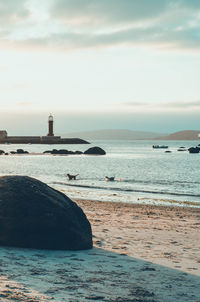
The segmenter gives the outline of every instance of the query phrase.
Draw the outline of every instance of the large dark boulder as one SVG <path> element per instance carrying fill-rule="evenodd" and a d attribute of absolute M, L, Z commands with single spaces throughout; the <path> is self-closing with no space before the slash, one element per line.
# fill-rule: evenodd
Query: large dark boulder
<path fill-rule="evenodd" d="M 105 155 L 106 153 L 102 148 L 98 147 L 92 147 L 90 148 L 84 152 L 84 154 L 89 155 Z"/>
<path fill-rule="evenodd" d="M 52 188 L 38 180 L 25 176 L 4 176 L 0 178 L 0 245 L 44 249 L 80 250 L 92 248 L 92 233 L 90 224 L 81 208 L 64 194 Z"/>

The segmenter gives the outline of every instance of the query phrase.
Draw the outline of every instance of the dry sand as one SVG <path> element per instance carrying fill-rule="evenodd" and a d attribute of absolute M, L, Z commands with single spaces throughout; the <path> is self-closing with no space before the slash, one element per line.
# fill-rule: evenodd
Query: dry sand
<path fill-rule="evenodd" d="M 104 202 L 86 201 L 76 200 L 77 204 L 83 208 L 88 218 L 92 225 L 95 246 L 111 251 L 119 253 L 123 253 L 129 256 L 145 260 L 172 268 L 177 269 L 200 276 L 200 209 L 192 208 L 168 207 L 118 203 Z"/>
<path fill-rule="evenodd" d="M 75 200 L 82 207 L 91 223 L 93 232 L 94 248 L 91 250 L 78 252 L 62 251 L 48 251 L 8 248 L 0 247 L 0 301 L 25 301 L 29 302 L 38 301 L 74 301 L 141 302 L 171 302 L 175 301 L 200 302 L 200 209 L 187 208 L 162 207 L 81 200 Z"/>

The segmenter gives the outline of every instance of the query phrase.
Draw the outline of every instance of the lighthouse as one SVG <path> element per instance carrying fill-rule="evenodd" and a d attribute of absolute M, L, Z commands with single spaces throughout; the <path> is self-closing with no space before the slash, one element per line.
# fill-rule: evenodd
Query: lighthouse
<path fill-rule="evenodd" d="M 47 136 L 54 136 L 53 129 L 53 116 L 50 114 L 48 118 L 48 132 Z"/>

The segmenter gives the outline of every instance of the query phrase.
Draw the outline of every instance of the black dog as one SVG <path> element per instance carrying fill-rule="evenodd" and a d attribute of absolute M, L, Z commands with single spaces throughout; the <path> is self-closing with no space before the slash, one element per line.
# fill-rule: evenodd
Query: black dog
<path fill-rule="evenodd" d="M 105 176 L 105 180 L 108 181 L 114 181 L 115 179 L 115 177 L 111 177 Z"/>
<path fill-rule="evenodd" d="M 75 175 L 67 174 L 68 181 L 69 180 L 76 180 L 76 177 L 80 174 Z"/>

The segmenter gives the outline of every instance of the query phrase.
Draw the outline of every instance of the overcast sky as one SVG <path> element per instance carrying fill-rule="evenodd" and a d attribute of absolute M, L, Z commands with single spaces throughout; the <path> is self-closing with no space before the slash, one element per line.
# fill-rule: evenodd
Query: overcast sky
<path fill-rule="evenodd" d="M 200 0 L 41 0 L 0 0 L 0 129 L 7 129 L 10 134 L 32 134 L 45 133 L 46 121 L 49 112 L 53 113 L 57 126 L 57 131 L 63 133 L 81 130 L 114 128 L 165 132 L 188 129 L 200 129 Z"/>

